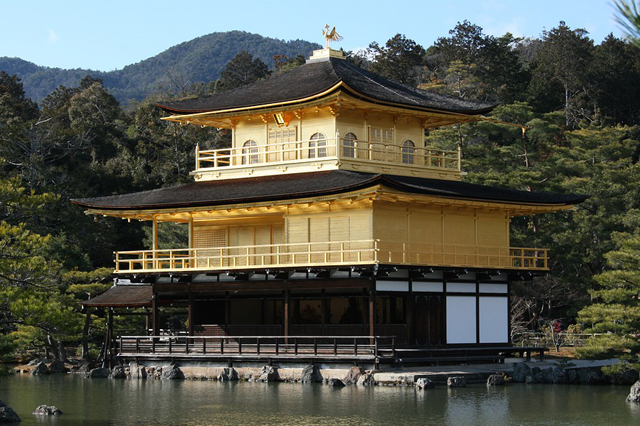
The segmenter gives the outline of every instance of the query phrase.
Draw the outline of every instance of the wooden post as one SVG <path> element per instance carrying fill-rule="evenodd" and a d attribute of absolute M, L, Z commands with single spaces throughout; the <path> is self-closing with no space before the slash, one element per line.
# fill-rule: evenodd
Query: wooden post
<path fill-rule="evenodd" d="M 156 251 L 159 247 L 158 238 L 158 222 L 156 217 L 154 214 L 152 222 L 152 250 L 153 250 L 151 258 L 152 260 L 152 265 L 153 269 L 158 269 L 158 257 Z M 145 261 L 144 263 L 145 268 L 147 267 Z M 144 259 L 144 254 L 143 257 Z"/>
<path fill-rule="evenodd" d="M 159 318 L 158 301 L 158 297 L 157 293 L 154 292 L 152 295 L 152 336 L 159 336 Z"/>
<path fill-rule="evenodd" d="M 193 293 L 191 287 L 191 283 L 187 284 L 188 294 L 188 332 L 189 336 L 193 336 L 194 334 L 194 300 Z"/>
<path fill-rule="evenodd" d="M 290 294 L 290 290 L 285 288 L 284 293 L 284 307 L 283 305 L 284 323 L 283 325 L 284 329 L 284 335 L 285 339 L 284 340 L 285 344 L 288 344 L 289 328 L 289 324 L 290 320 L 289 316 Z"/>
<path fill-rule="evenodd" d="M 373 338 L 375 335 L 376 326 L 375 328 L 376 318 L 376 305 L 375 290 L 371 289 L 369 293 L 369 335 Z"/>
<path fill-rule="evenodd" d="M 111 306 L 108 310 L 107 334 L 108 338 L 107 339 L 107 351 L 106 355 L 109 361 L 108 367 L 111 368 L 113 367 L 113 352 L 112 347 L 113 349 L 113 309 Z"/>
<path fill-rule="evenodd" d="M 327 310 L 327 304 L 326 293 L 325 289 L 322 289 L 321 292 L 321 329 L 322 335 L 326 335 L 326 330 Z"/>

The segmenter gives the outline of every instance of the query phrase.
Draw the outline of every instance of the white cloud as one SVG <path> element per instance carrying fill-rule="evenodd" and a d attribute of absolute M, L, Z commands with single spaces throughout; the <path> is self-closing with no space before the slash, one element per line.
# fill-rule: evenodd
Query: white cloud
<path fill-rule="evenodd" d="M 48 40 L 50 44 L 55 44 L 58 42 L 59 38 L 57 34 L 57 33 L 52 30 L 49 30 Z"/>

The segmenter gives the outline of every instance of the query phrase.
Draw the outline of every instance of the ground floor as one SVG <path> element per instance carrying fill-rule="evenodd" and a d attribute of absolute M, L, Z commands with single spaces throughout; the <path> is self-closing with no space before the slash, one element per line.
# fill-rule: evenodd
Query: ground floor
<path fill-rule="evenodd" d="M 442 270 L 387 267 L 383 270 L 372 268 L 274 271 L 255 271 L 118 278 L 110 291 L 86 304 L 95 307 L 108 307 L 112 315 L 134 307 L 145 317 L 144 329 L 133 332 L 120 332 L 110 327 L 110 339 L 115 342 L 115 352 L 148 356 L 181 356 L 266 359 L 270 357 L 317 359 L 331 358 L 344 361 L 385 360 L 396 362 L 422 358 L 461 358 L 482 357 L 485 361 L 500 360 L 500 354 L 511 346 L 509 309 L 511 282 L 523 276 L 496 270 Z"/>

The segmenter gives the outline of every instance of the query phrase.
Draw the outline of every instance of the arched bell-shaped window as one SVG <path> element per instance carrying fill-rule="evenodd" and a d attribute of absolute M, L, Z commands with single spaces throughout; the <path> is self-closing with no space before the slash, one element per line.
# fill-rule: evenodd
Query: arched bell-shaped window
<path fill-rule="evenodd" d="M 243 144 L 242 153 L 242 164 L 254 164 L 259 163 L 259 153 L 258 155 L 259 150 L 257 142 L 253 140 L 248 140 Z"/>
<path fill-rule="evenodd" d="M 310 139 L 309 146 L 309 158 L 318 158 L 327 156 L 327 141 L 325 135 L 319 132 L 313 134 Z"/>
<path fill-rule="evenodd" d="M 344 134 L 343 141 L 343 157 L 354 158 L 355 156 L 355 142 L 357 138 L 355 134 L 351 132 Z"/>
<path fill-rule="evenodd" d="M 406 140 L 403 142 L 402 149 L 402 163 L 409 164 L 413 164 L 414 162 L 415 144 L 410 140 Z"/>

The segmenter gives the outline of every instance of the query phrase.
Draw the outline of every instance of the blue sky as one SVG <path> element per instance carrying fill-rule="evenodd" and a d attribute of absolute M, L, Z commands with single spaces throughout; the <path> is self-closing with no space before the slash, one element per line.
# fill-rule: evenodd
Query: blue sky
<path fill-rule="evenodd" d="M 458 21 L 467 20 L 481 26 L 486 34 L 501 35 L 507 32 L 526 37 L 539 37 L 543 30 L 554 28 L 562 19 L 572 28 L 585 28 L 597 44 L 610 33 L 622 38 L 622 34 L 613 18 L 613 8 L 609 0 L 433 0 L 365 1 L 270 1 L 216 0 L 164 1 L 120 0 L 98 1 L 32 0 L 0 0 L 0 9 L 4 15 L 0 27 L 0 56 L 19 57 L 43 66 L 66 68 L 84 68 L 109 71 L 149 58 L 175 45 L 212 32 L 241 30 L 284 40 L 296 39 L 323 42 L 321 31 L 325 24 L 335 25 L 344 40 L 332 46 L 349 50 L 363 48 L 373 41 L 382 44 L 398 32 L 427 48 L 439 37 L 446 36 Z"/>

